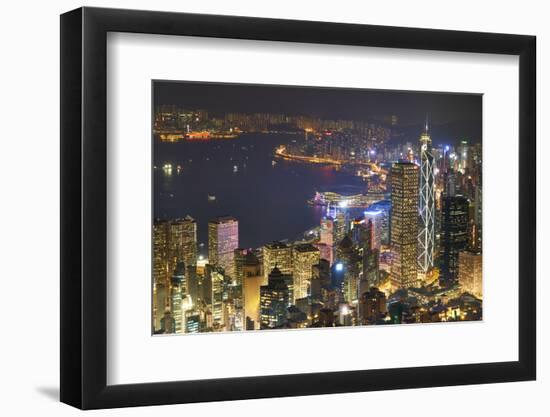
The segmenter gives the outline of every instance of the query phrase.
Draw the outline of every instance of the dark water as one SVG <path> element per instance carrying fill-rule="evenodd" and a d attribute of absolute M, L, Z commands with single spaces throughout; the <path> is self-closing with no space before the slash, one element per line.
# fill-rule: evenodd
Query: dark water
<path fill-rule="evenodd" d="M 357 178 L 336 171 L 331 167 L 276 160 L 276 164 L 272 165 L 274 148 L 278 145 L 301 137 L 297 135 L 259 134 L 248 134 L 235 139 L 198 142 L 163 143 L 155 141 L 154 204 L 154 217 L 172 218 L 190 215 L 197 221 L 199 243 L 204 243 L 201 253 L 206 254 L 207 234 L 207 223 L 212 218 L 226 215 L 236 217 L 239 222 L 240 247 L 258 247 L 273 240 L 294 239 L 307 230 L 318 225 L 324 212 L 324 208 L 310 206 L 307 202 L 319 187 L 323 188 L 357 183 Z M 162 169 L 164 163 L 173 163 L 172 175 L 166 175 Z M 208 194 L 216 196 L 216 202 L 208 201 Z M 180 173 L 175 172 L 177 163 L 183 167 Z"/>

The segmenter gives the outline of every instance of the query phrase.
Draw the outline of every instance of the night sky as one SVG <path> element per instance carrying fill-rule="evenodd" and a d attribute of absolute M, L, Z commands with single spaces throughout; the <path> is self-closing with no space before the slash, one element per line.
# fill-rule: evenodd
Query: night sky
<path fill-rule="evenodd" d="M 281 113 L 289 115 L 303 115 L 329 119 L 361 120 L 370 121 L 392 115 L 398 115 L 400 125 L 423 123 L 427 114 L 434 125 L 461 122 L 467 122 L 481 125 L 482 109 L 482 96 L 478 94 L 437 93 L 335 88 L 270 86 L 259 85 L 187 82 L 170 81 L 155 81 L 154 105 L 171 104 L 190 109 L 203 109 L 216 113 L 236 112 L 253 113 Z"/>

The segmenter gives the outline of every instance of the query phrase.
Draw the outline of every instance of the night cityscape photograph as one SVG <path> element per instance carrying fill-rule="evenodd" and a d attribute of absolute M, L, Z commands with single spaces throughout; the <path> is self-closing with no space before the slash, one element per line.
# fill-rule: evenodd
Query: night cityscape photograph
<path fill-rule="evenodd" d="M 473 321 L 482 320 L 482 96 L 478 94 L 164 81 L 153 81 L 152 120 L 153 178 L 152 261 L 152 333 L 156 335 L 218 332 Z"/>

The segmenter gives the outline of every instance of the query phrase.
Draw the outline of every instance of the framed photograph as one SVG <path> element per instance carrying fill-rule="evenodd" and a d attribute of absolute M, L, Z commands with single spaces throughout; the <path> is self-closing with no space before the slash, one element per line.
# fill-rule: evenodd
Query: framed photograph
<path fill-rule="evenodd" d="M 534 380 L 536 375 L 535 37 L 528 36 L 302 21 L 93 8 L 81 8 L 61 15 L 61 402 L 88 409 Z"/>

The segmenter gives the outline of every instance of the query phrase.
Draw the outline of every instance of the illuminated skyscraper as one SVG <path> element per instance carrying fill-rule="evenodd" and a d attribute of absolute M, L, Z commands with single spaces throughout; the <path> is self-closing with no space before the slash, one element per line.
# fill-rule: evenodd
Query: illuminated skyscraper
<path fill-rule="evenodd" d="M 187 265 L 196 265 L 197 261 L 197 226 L 195 221 L 191 216 L 187 216 L 182 219 L 177 219 L 171 222 L 171 240 L 176 257 Z"/>
<path fill-rule="evenodd" d="M 482 250 L 482 218 L 483 220 L 482 211 L 482 180 L 481 169 L 477 176 L 477 183 L 475 188 L 474 207 L 474 214 L 475 234 L 475 238 L 474 247 L 478 250 Z"/>
<path fill-rule="evenodd" d="M 304 298 L 308 296 L 308 290 L 312 276 L 312 267 L 320 262 L 320 254 L 319 250 L 310 244 L 300 244 L 293 247 L 292 254 L 292 268 L 294 280 L 294 290 L 293 305 L 296 299 Z"/>
<path fill-rule="evenodd" d="M 322 301 L 322 291 L 328 289 L 331 283 L 330 270 L 330 264 L 328 260 L 324 259 L 320 259 L 319 264 L 312 266 L 312 277 L 310 287 L 310 293 L 313 302 L 318 302 Z"/>
<path fill-rule="evenodd" d="M 211 297 L 212 305 L 211 309 L 213 318 L 213 323 L 217 330 L 223 330 L 225 325 L 223 312 L 224 310 L 224 302 L 223 298 L 224 288 L 224 276 L 220 271 L 216 270 L 212 270 L 210 273 L 212 294 Z"/>
<path fill-rule="evenodd" d="M 185 294 L 185 266 L 184 262 L 178 262 L 171 280 L 170 308 L 174 322 L 174 333 L 182 333 L 184 330 L 184 318 L 183 301 Z"/>
<path fill-rule="evenodd" d="M 440 283 L 443 285 L 450 285 L 455 283 L 458 278 L 458 260 L 459 252 L 465 250 L 468 244 L 469 212 L 469 202 L 464 196 L 449 196 L 442 199 L 442 219 L 440 244 L 441 267 Z"/>
<path fill-rule="evenodd" d="M 153 225 L 153 281 L 158 284 L 163 283 L 165 286 L 168 282 L 168 234 L 169 222 L 156 219 Z M 162 309 L 160 313 L 164 313 Z"/>
<path fill-rule="evenodd" d="M 263 285 L 267 285 L 268 276 L 275 266 L 284 274 L 292 274 L 292 264 L 291 247 L 282 242 L 273 242 L 263 246 L 263 268 L 264 280 Z"/>
<path fill-rule="evenodd" d="M 377 222 L 380 224 L 380 243 L 383 245 L 390 245 L 389 229 L 390 231 L 390 224 L 391 200 L 381 200 L 369 206 L 367 212 L 365 215 L 367 218 L 371 216 L 367 213 L 379 213 L 372 216 L 371 220 L 375 220 L 375 227 Z"/>
<path fill-rule="evenodd" d="M 459 169 L 465 170 L 468 166 L 468 143 L 466 140 L 462 140 L 457 148 L 459 165 Z"/>
<path fill-rule="evenodd" d="M 163 283 L 159 283 L 155 285 L 154 291 L 153 308 L 154 329 L 157 330 L 161 329 L 161 322 L 164 316 L 165 311 L 170 309 L 169 304 L 169 285 Z"/>
<path fill-rule="evenodd" d="M 153 310 L 154 326 L 155 330 L 159 330 L 165 309 L 168 303 L 168 294 L 165 288 L 169 288 L 168 271 L 168 247 L 167 243 L 168 235 L 168 222 L 155 219 L 152 232 L 153 248 L 153 266 L 152 270 L 153 276 Z"/>
<path fill-rule="evenodd" d="M 238 221 L 232 217 L 222 217 L 210 221 L 208 225 L 208 239 L 209 263 L 223 268 L 226 276 L 233 278 L 234 272 L 234 250 L 238 248 L 239 244 L 238 227 Z"/>
<path fill-rule="evenodd" d="M 432 153 L 431 139 L 428 133 L 428 127 L 426 123 L 426 128 L 420 137 L 421 150 L 420 153 L 420 191 L 419 198 L 420 230 L 418 234 L 418 264 L 421 272 L 425 274 L 434 267 L 435 234 L 435 190 L 434 167 L 434 159 Z"/>
<path fill-rule="evenodd" d="M 343 271 L 343 292 L 345 301 L 349 303 L 357 299 L 358 295 L 359 281 L 359 275 L 361 264 L 361 257 L 356 249 L 350 236 L 346 235 L 337 247 L 336 256 L 336 271 L 338 272 Z"/>
<path fill-rule="evenodd" d="M 188 310 L 185 314 L 185 333 L 198 333 L 200 330 L 200 314 L 198 310 Z"/>
<path fill-rule="evenodd" d="M 334 258 L 334 250 L 332 246 L 327 245 L 323 243 L 317 242 L 319 243 L 313 243 L 313 244 L 320 252 L 320 258 L 326 260 L 331 264 L 331 262 Z"/>
<path fill-rule="evenodd" d="M 329 261 L 330 265 L 334 262 L 334 251 L 336 238 L 335 235 L 335 230 L 334 219 L 331 217 L 324 217 L 321 219 L 321 223 L 320 238 L 319 243 L 324 246 L 323 250 L 320 248 L 322 252 L 321 256 Z"/>
<path fill-rule="evenodd" d="M 382 241 L 383 216 L 383 212 L 380 210 L 368 210 L 364 212 L 365 220 L 370 220 L 372 227 L 371 249 L 381 250 L 380 248 Z"/>
<path fill-rule="evenodd" d="M 445 185 L 444 194 L 449 197 L 453 197 L 458 194 L 457 193 L 457 178 L 456 174 L 452 169 L 448 169 L 444 176 L 444 181 Z"/>
<path fill-rule="evenodd" d="M 392 206 L 391 219 L 391 248 L 393 256 L 393 261 L 391 271 L 391 278 L 394 285 L 401 287 L 413 287 L 418 285 L 417 270 L 418 215 L 418 201 L 419 167 L 413 163 L 405 162 L 393 163 L 391 171 L 391 184 L 392 188 L 391 197 Z"/>
<path fill-rule="evenodd" d="M 373 244 L 376 235 L 375 224 L 372 220 L 368 219 L 362 226 L 364 238 L 360 239 L 360 254 L 362 257 L 362 272 L 361 281 L 359 285 L 358 297 L 362 296 L 362 291 L 361 282 L 365 282 L 367 289 L 379 285 L 379 245 L 378 248 Z"/>
<path fill-rule="evenodd" d="M 248 262 L 249 264 L 249 259 L 254 259 L 257 263 L 257 259 L 251 249 L 245 249 L 239 248 L 234 250 L 234 276 L 232 277 L 234 285 L 241 285 L 241 287 L 243 283 L 244 269 Z"/>
<path fill-rule="evenodd" d="M 262 286 L 260 288 L 260 301 L 261 323 L 261 328 L 264 329 L 272 328 L 280 326 L 285 323 L 287 315 L 287 308 L 289 304 L 289 290 L 284 278 L 284 276 L 278 268 L 274 268 L 268 276 L 268 285 Z"/>
<path fill-rule="evenodd" d="M 345 236 L 348 230 L 347 228 L 346 213 L 342 210 L 337 210 L 336 217 L 334 225 L 335 229 L 335 245 L 339 244 Z"/>
<path fill-rule="evenodd" d="M 459 283 L 463 291 L 468 292 L 478 298 L 482 299 L 482 254 L 478 252 L 468 251 L 461 251 L 459 254 L 459 258 L 458 277 Z"/>
<path fill-rule="evenodd" d="M 155 220 L 153 227 L 153 276 L 155 283 L 163 282 L 168 286 L 171 275 L 179 262 L 182 261 L 188 266 L 197 264 L 197 233 L 196 222 L 189 216 L 182 219 L 176 219 L 171 221 L 161 220 Z"/>
<path fill-rule="evenodd" d="M 246 329 L 260 329 L 260 288 L 264 283 L 264 279 L 261 270 L 261 266 L 259 261 L 255 255 L 249 250 L 242 266 L 242 293 L 244 309 L 244 322 L 249 324 Z"/>
<path fill-rule="evenodd" d="M 197 266 L 193 265 L 187 267 L 187 273 L 185 281 L 186 281 L 186 292 L 188 296 L 189 296 L 191 300 L 191 304 L 194 306 L 198 305 L 199 300 L 200 296 L 199 283 L 199 276 L 197 272 Z"/>

